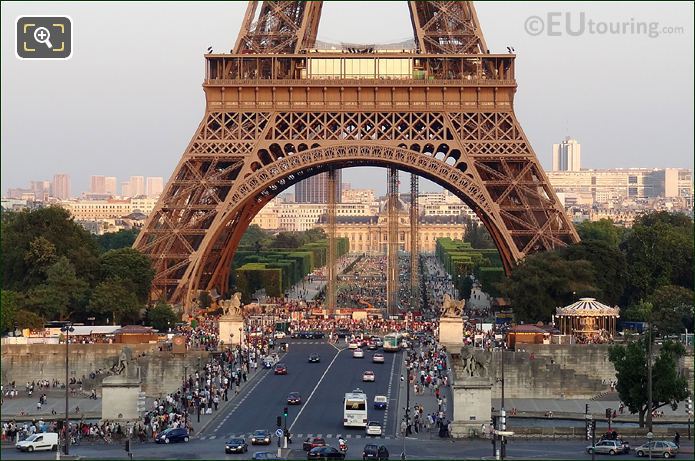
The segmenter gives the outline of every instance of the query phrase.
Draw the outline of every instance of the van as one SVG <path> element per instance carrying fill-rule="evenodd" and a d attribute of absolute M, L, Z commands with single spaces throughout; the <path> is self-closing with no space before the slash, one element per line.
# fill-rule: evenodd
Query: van
<path fill-rule="evenodd" d="M 21 451 L 27 451 L 29 452 L 45 450 L 51 450 L 56 451 L 58 447 L 58 433 L 38 433 L 30 436 L 26 439 L 17 443 L 16 448 Z"/>

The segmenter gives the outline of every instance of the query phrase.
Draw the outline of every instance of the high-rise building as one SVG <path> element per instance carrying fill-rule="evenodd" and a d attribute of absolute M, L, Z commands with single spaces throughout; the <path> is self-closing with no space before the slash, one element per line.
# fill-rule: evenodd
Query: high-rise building
<path fill-rule="evenodd" d="M 90 193 L 95 194 L 105 194 L 105 176 L 101 175 L 93 175 L 90 179 Z"/>
<path fill-rule="evenodd" d="M 580 171 L 581 167 L 581 145 L 575 140 L 567 137 L 559 144 L 553 144 L 552 167 L 552 171 Z"/>
<path fill-rule="evenodd" d="M 104 192 L 107 194 L 116 195 L 117 193 L 117 178 L 115 177 L 105 177 L 104 184 L 105 182 Z"/>
<path fill-rule="evenodd" d="M 129 181 L 125 181 L 121 183 L 121 196 L 126 197 L 130 197 L 132 196 L 131 192 L 130 183 Z"/>
<path fill-rule="evenodd" d="M 40 180 L 42 181 L 30 181 L 30 188 L 34 194 L 34 199 L 38 201 L 47 201 L 51 191 L 51 181 Z"/>
<path fill-rule="evenodd" d="M 57 174 L 53 176 L 52 191 L 52 196 L 61 200 L 69 199 L 70 195 L 70 176 L 67 174 Z"/>
<path fill-rule="evenodd" d="M 145 185 L 145 180 L 144 176 L 131 176 L 129 182 L 130 196 L 138 196 L 146 194 Z"/>
<path fill-rule="evenodd" d="M 310 177 L 300 182 L 295 185 L 295 202 L 300 203 L 328 203 L 328 172 L 324 172 Z M 342 173 L 341 169 L 337 169 L 335 173 L 336 179 L 336 202 L 341 202 L 342 178 Z"/>
<path fill-rule="evenodd" d="M 146 186 L 146 195 L 150 197 L 155 196 L 159 196 L 163 191 L 163 177 L 147 177 Z"/>

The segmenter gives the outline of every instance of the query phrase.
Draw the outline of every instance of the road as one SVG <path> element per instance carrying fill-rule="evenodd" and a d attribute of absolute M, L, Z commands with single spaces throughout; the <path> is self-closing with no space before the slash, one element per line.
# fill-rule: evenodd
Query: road
<path fill-rule="evenodd" d="M 221 413 L 199 436 L 204 440 L 217 440 L 237 436 L 247 436 L 256 429 L 276 430 L 276 417 L 282 414 L 284 406 L 289 408 L 286 426 L 290 429 L 294 444 L 311 435 L 329 437 L 364 438 L 364 429 L 344 428 L 342 424 L 343 414 L 342 404 L 345 393 L 360 387 L 366 393 L 371 404 L 375 395 L 386 395 L 391 403 L 386 411 L 369 408 L 369 419 L 383 423 L 385 435 L 395 435 L 398 392 L 402 354 L 385 354 L 385 364 L 373 364 L 371 358 L 374 351 L 365 350 L 365 359 L 352 358 L 352 351 L 345 348 L 345 341 L 340 341 L 338 347 L 321 340 L 289 340 L 289 351 L 283 360 L 288 369 L 288 375 L 275 375 L 269 370 L 225 413 Z M 286 400 L 289 392 L 300 392 L 303 400 L 302 405 L 288 405 Z M 373 370 L 376 376 L 375 382 L 362 382 L 362 373 L 366 370 Z M 316 351 L 321 357 L 320 363 L 308 363 L 308 355 Z"/>

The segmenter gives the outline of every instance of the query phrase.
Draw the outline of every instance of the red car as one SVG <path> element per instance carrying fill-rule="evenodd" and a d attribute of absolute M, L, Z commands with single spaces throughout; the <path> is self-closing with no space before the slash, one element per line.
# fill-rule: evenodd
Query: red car
<path fill-rule="evenodd" d="M 323 438 L 315 437 L 308 437 L 303 443 L 303 450 L 305 451 L 309 451 L 317 447 L 322 447 L 326 446 L 325 440 Z"/>
<path fill-rule="evenodd" d="M 279 363 L 275 365 L 274 372 L 275 375 L 287 375 L 287 368 L 285 364 L 283 363 Z"/>

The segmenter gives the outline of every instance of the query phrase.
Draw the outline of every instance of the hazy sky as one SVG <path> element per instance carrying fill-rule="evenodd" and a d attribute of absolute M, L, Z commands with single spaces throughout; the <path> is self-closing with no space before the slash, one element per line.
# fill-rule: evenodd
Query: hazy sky
<path fill-rule="evenodd" d="M 26 186 L 30 180 L 49 179 L 58 171 L 71 174 L 73 193 L 87 190 L 90 174 L 118 176 L 121 182 L 131 175 L 162 176 L 167 180 L 203 116 L 204 96 L 201 87 L 204 69 L 203 53 L 210 44 L 217 51 L 228 51 L 233 47 L 247 2 L 143 3 L 2 2 L 1 23 L 2 189 Z M 516 48 L 518 89 L 515 102 L 516 114 L 545 168 L 550 166 L 551 146 L 569 134 L 581 142 L 583 168 L 629 167 L 693 167 L 693 6 L 692 2 L 578 3 L 546 2 L 480 2 L 475 5 L 491 52 L 506 52 L 507 45 Z M 318 38 L 328 41 L 387 43 L 410 38 L 412 34 L 406 2 L 325 2 Z M 15 57 L 14 22 L 19 15 L 70 15 L 74 29 L 73 57 L 66 61 L 21 61 Z M 346 170 L 344 180 L 356 186 L 385 190 L 385 170 Z M 664 27 L 679 28 L 675 33 L 641 34 L 641 22 L 662 32 Z M 601 33 L 618 22 L 626 26 L 622 33 Z M 536 36 L 526 30 L 539 31 L 534 15 L 540 18 L 545 30 Z M 578 31 L 583 12 L 585 28 L 581 35 L 568 33 Z M 547 35 L 548 27 L 560 35 Z"/>

